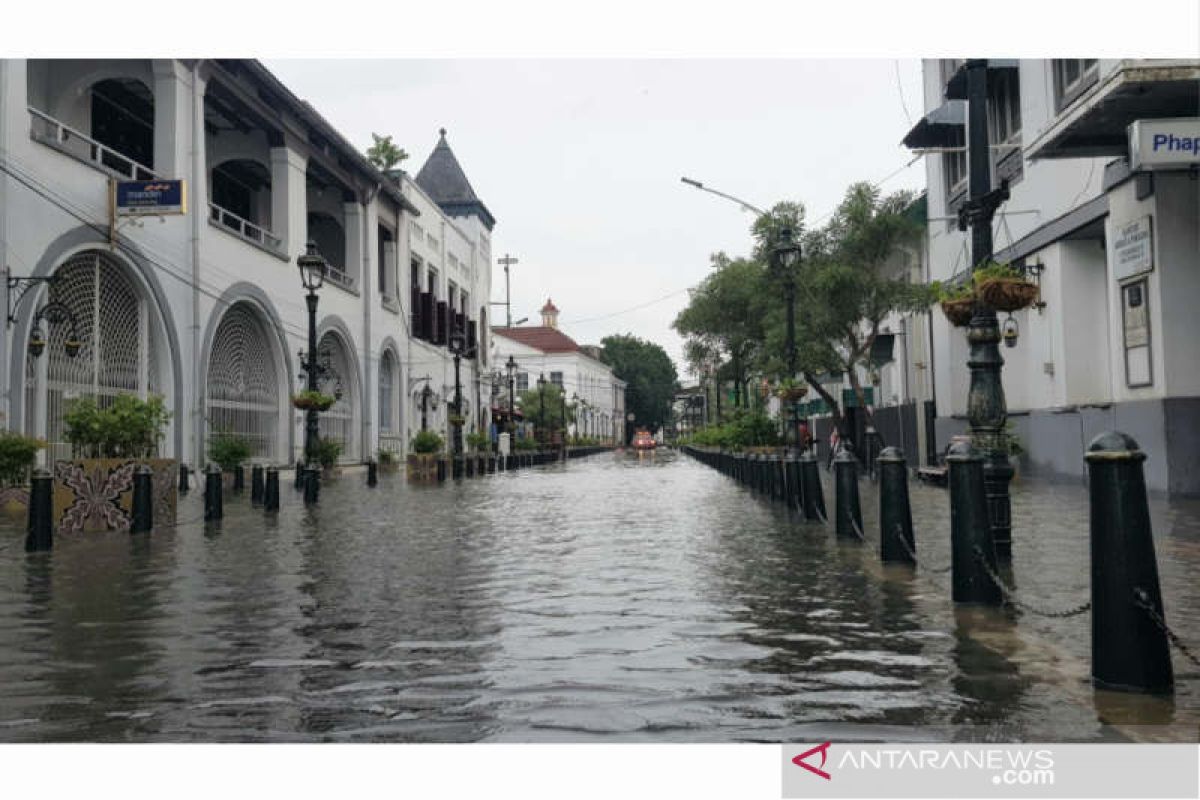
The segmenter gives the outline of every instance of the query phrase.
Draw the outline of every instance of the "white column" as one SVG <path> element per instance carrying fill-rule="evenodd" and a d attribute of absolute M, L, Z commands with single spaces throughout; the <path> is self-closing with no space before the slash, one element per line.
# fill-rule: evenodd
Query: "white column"
<path fill-rule="evenodd" d="M 154 171 L 163 178 L 170 179 L 182 178 L 187 173 L 190 147 L 191 89 L 191 74 L 177 59 L 158 59 L 153 61 L 154 94 Z"/>
<path fill-rule="evenodd" d="M 363 207 L 356 201 L 343 202 L 343 221 L 346 245 L 345 262 L 347 275 L 365 298 L 370 294 L 370 276 L 362 276 L 363 258 L 363 249 L 366 245 L 363 233 Z"/>
<path fill-rule="evenodd" d="M 287 145 L 270 148 L 271 170 L 271 231 L 281 239 L 286 254 L 291 258 L 303 252 L 307 237 L 307 218 L 306 157 Z"/>

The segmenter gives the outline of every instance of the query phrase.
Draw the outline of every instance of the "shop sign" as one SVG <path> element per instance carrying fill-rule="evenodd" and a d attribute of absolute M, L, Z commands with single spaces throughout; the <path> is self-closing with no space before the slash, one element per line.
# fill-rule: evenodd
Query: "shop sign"
<path fill-rule="evenodd" d="M 1200 118 L 1171 118 L 1173 119 L 1141 120 L 1133 122 L 1128 129 L 1130 156 L 1130 166 L 1133 171 L 1159 169 L 1185 169 L 1200 165 Z"/>
<path fill-rule="evenodd" d="M 1153 243 L 1151 217 L 1147 215 L 1116 228 L 1113 244 L 1113 265 L 1115 278 L 1119 281 L 1153 270 Z"/>

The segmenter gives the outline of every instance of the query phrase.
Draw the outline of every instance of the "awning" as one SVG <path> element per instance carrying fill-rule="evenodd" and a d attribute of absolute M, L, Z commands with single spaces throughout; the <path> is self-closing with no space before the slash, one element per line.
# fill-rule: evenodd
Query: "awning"
<path fill-rule="evenodd" d="M 965 100 L 967 96 L 967 63 L 964 62 L 946 84 L 945 97 L 949 99 Z M 1003 70 L 1017 70 L 1020 62 L 1016 59 L 987 59 L 987 71 L 992 72 Z"/>
<path fill-rule="evenodd" d="M 963 147 L 965 142 L 966 102 L 959 100 L 949 100 L 925 116 L 907 133 L 902 142 L 909 149 L 918 149 L 952 147 Z"/>

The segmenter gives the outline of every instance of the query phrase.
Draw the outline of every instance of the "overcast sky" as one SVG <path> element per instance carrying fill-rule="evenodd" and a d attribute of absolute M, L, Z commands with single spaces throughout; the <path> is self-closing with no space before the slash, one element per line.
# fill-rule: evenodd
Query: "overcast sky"
<path fill-rule="evenodd" d="M 498 220 L 493 235 L 494 257 L 509 253 L 520 260 L 512 270 L 513 315 L 539 325 L 538 310 L 549 296 L 561 310 L 560 326 L 580 343 L 594 343 L 610 333 L 631 333 L 661 344 L 682 369 L 682 342 L 669 325 L 688 299 L 685 290 L 707 275 L 711 252 L 748 253 L 753 215 L 736 204 L 680 183 L 683 175 L 764 208 L 784 199 L 804 202 L 811 220 L 832 210 L 851 181 L 883 179 L 912 161 L 900 140 L 921 111 L 920 66 L 917 60 L 395 60 L 269 60 L 265 62 L 295 93 L 312 104 L 352 142 L 366 148 L 373 132 L 390 134 L 411 156 L 403 166 L 415 175 L 433 149 L 441 126 L 474 188 Z M 925 169 L 919 160 L 886 181 L 884 190 L 922 189 Z M 493 299 L 503 300 L 503 270 L 493 263 Z"/>

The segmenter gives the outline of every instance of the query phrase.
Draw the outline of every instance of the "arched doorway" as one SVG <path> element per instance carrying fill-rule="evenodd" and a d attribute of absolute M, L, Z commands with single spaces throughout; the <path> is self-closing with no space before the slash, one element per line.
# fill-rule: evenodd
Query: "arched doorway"
<path fill-rule="evenodd" d="M 90 395 L 104 408 L 119 394 L 134 394 L 143 398 L 153 394 L 163 394 L 170 381 L 169 355 L 162 343 L 167 341 L 161 318 L 124 263 L 108 252 L 89 250 L 72 256 L 55 271 L 56 280 L 48 289 L 48 300 L 64 303 L 74 314 L 82 346 L 74 358 L 67 356 L 64 345 L 70 326 L 56 325 L 43 329 L 48 342 L 41 357 L 27 356 L 25 376 L 25 427 L 28 434 L 46 438 L 48 463 L 72 457 L 71 446 L 65 441 L 63 416 L 67 403 L 75 397 Z"/>
<path fill-rule="evenodd" d="M 206 376 L 206 443 L 213 434 L 226 433 L 242 438 L 249 444 L 252 458 L 270 461 L 280 461 L 289 417 L 281 414 L 283 387 L 279 357 L 272 345 L 276 337 L 270 333 L 262 315 L 249 302 L 237 302 L 224 313 L 213 337 Z"/>
<path fill-rule="evenodd" d="M 398 454 L 403 450 L 402 426 L 400 416 L 399 363 L 391 348 L 386 347 L 380 360 L 379 373 L 379 448 Z"/>
<path fill-rule="evenodd" d="M 341 337 L 332 332 L 325 332 L 318 344 L 318 353 L 323 362 L 330 366 L 331 371 L 325 378 L 330 382 L 321 390 L 333 394 L 340 390 L 341 396 L 329 410 L 320 414 L 320 437 L 337 441 L 342 444 L 341 461 L 356 462 L 360 460 L 358 410 L 360 405 L 357 395 L 355 366 Z"/>

